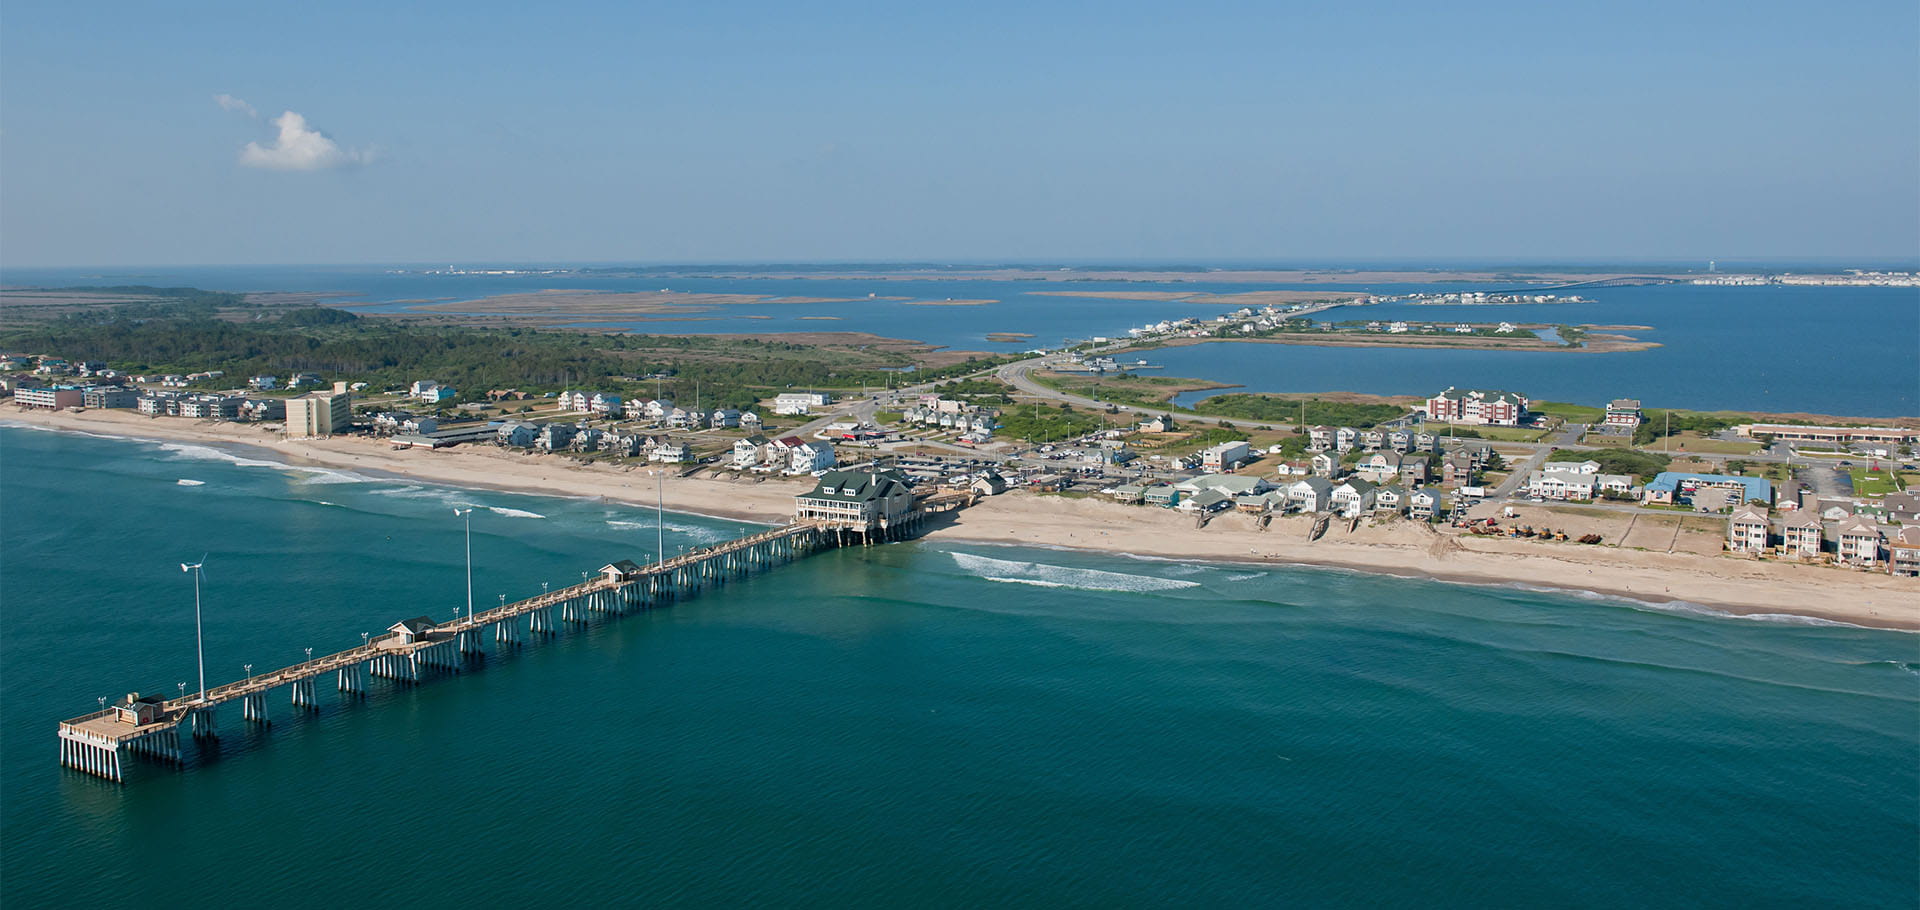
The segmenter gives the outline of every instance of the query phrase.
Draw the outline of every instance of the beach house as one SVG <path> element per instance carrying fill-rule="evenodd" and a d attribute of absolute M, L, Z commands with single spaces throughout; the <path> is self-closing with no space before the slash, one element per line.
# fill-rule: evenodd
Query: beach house
<path fill-rule="evenodd" d="M 1871 521 L 1857 516 L 1841 522 L 1836 529 L 1837 545 L 1837 561 L 1846 565 L 1869 568 L 1880 564 L 1882 557 L 1881 549 L 1883 537 L 1877 525 Z"/>
<path fill-rule="evenodd" d="M 1908 577 L 1920 576 L 1920 525 L 1909 525 L 1901 528 L 1887 540 L 1889 574 Z"/>
<path fill-rule="evenodd" d="M 1727 548 L 1730 552 L 1744 554 L 1761 554 L 1768 546 L 1770 521 L 1767 511 L 1763 508 L 1744 506 L 1735 510 L 1729 519 Z"/>
<path fill-rule="evenodd" d="M 1427 419 L 1431 421 L 1474 425 L 1517 426 L 1525 421 L 1528 401 L 1525 396 L 1501 390 L 1460 390 L 1450 387 L 1443 392 L 1429 398 L 1426 405 Z"/>
<path fill-rule="evenodd" d="M 1816 512 L 1796 509 L 1785 513 L 1782 520 L 1782 555 L 1797 559 L 1815 559 L 1821 555 L 1823 548 L 1824 526 Z"/>

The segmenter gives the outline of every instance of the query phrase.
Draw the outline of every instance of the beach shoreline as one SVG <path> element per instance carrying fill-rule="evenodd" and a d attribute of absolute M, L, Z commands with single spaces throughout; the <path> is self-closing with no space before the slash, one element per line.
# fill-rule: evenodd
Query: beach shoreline
<path fill-rule="evenodd" d="M 1920 585 L 1884 574 L 1764 561 L 1518 540 L 1465 538 L 1409 521 L 1367 522 L 1350 534 L 1336 528 L 1319 541 L 1307 542 L 1307 518 L 1278 518 L 1262 532 L 1248 516 L 1225 512 L 1197 530 L 1191 515 L 1092 500 L 1015 493 L 984 499 L 967 510 L 936 520 L 923 536 L 928 540 L 1081 550 L 1160 560 L 1329 568 L 1451 583 L 1539 590 L 1621 599 L 1651 605 L 1678 604 L 1741 616 L 1794 616 L 1882 629 L 1920 630 Z M 595 499 L 641 507 L 656 505 L 656 483 L 648 468 L 577 464 L 562 456 L 517 454 L 484 446 L 435 451 L 393 448 L 382 441 L 356 437 L 286 440 L 255 425 L 157 418 L 124 411 L 49 412 L 8 407 L 0 410 L 0 421 L 65 431 L 173 442 L 209 443 L 252 448 L 295 467 L 342 469 L 380 477 L 510 493 Z M 803 481 L 775 478 L 727 480 L 668 476 L 659 482 L 658 499 L 670 511 L 759 524 L 782 524 L 791 516 L 793 495 L 807 488 Z"/>

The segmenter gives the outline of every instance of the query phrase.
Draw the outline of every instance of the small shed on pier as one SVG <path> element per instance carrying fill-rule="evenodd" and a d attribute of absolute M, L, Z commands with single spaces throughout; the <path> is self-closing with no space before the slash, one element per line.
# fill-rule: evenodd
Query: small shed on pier
<path fill-rule="evenodd" d="M 389 627 L 388 631 L 398 634 L 402 644 L 412 644 L 426 639 L 436 624 L 430 617 L 421 616 L 399 622 Z"/>
<path fill-rule="evenodd" d="M 642 568 L 631 560 L 621 560 L 602 567 L 599 571 L 609 582 L 617 584 L 632 580 L 642 574 Z"/>
<path fill-rule="evenodd" d="M 164 711 L 165 696 L 160 695 L 149 695 L 143 696 L 138 693 L 129 693 L 113 705 L 116 720 L 136 726 L 156 722 Z"/>

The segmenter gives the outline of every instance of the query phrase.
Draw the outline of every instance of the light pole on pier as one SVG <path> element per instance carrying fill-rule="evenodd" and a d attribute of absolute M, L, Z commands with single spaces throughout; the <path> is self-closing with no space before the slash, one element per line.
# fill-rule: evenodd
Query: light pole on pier
<path fill-rule="evenodd" d="M 311 654 L 313 649 L 310 646 L 304 649 L 307 662 L 311 662 Z"/>
<path fill-rule="evenodd" d="M 472 506 L 463 510 L 455 507 L 454 512 L 457 517 L 463 517 L 465 524 L 465 540 L 467 584 L 467 608 L 468 622 L 472 623 L 473 613 L 472 569 L 471 540 L 471 520 Z M 456 610 L 456 620 L 458 615 Z"/>
<path fill-rule="evenodd" d="M 652 472 L 656 478 L 656 521 L 657 555 L 656 566 L 665 562 L 664 543 L 663 472 L 656 470 Z"/>
<path fill-rule="evenodd" d="M 204 643 L 202 627 L 201 588 L 205 555 L 203 554 L 202 560 L 193 564 L 180 563 L 182 571 L 192 574 L 194 578 L 196 634 L 196 647 L 199 677 L 199 696 L 201 703 L 205 702 L 206 692 L 204 662 Z M 181 683 L 182 697 L 184 697 L 184 683 Z"/>
<path fill-rule="evenodd" d="M 242 664 L 247 678 L 250 682 L 251 674 L 252 664 L 248 663 L 249 664 Z"/>

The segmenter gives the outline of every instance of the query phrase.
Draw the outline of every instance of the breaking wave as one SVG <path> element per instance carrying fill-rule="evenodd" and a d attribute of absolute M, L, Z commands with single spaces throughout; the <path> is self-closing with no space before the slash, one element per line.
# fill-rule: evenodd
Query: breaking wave
<path fill-rule="evenodd" d="M 187 486 L 191 487 L 205 485 L 204 481 L 188 479 L 177 479 L 176 484 L 182 486 Z"/>
<path fill-rule="evenodd" d="M 950 555 L 961 569 L 988 581 L 1089 590 L 1128 592 L 1163 591 L 1199 587 L 1201 583 L 1193 581 L 1051 565 L 1026 561 L 1006 560 L 952 551 Z"/>
<path fill-rule="evenodd" d="M 492 513 L 507 517 L 543 519 L 547 516 L 534 512 L 510 508 L 489 506 L 488 510 Z"/>
<path fill-rule="evenodd" d="M 685 524 L 667 520 L 661 526 L 668 533 L 703 543 L 714 542 L 731 539 L 735 535 L 723 530 Z M 605 523 L 610 528 L 626 531 L 652 531 L 656 526 L 654 521 L 640 521 L 609 519 Z"/>

